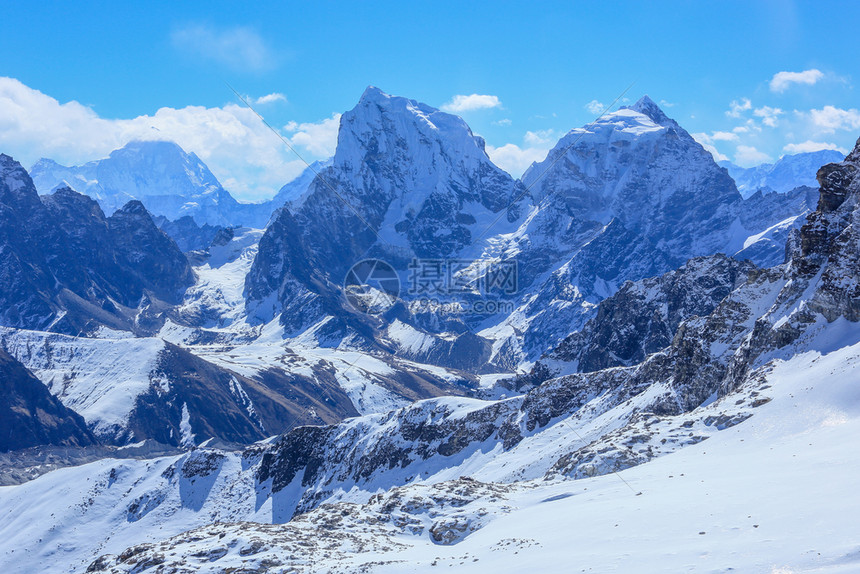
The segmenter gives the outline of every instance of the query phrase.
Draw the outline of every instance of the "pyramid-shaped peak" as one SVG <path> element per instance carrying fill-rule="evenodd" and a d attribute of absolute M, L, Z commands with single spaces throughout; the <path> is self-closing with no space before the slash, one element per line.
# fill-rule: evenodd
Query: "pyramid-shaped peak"
<path fill-rule="evenodd" d="M 135 216 L 144 217 L 142 216 L 150 217 L 150 214 L 143 204 L 143 203 L 138 200 L 130 200 L 118 210 L 114 213 L 114 217 L 119 216 Z"/>
<path fill-rule="evenodd" d="M 369 85 L 365 90 L 360 99 L 360 102 L 381 102 L 390 99 L 392 96 L 382 91 L 382 90 L 375 86 Z"/>
<path fill-rule="evenodd" d="M 167 140 L 132 140 L 122 147 L 111 152 L 110 156 L 123 155 L 129 153 L 136 153 L 141 152 L 154 155 L 177 155 L 181 156 L 188 155 L 183 148 L 173 141 Z"/>
<path fill-rule="evenodd" d="M 628 108 L 632 110 L 643 114 L 649 117 L 651 120 L 660 125 L 675 124 L 674 120 L 671 120 L 663 111 L 658 104 L 653 101 L 648 95 L 644 95 L 633 105 Z"/>
<path fill-rule="evenodd" d="M 4 153 L 0 153 L 0 168 L 2 168 L 4 172 L 9 171 L 23 169 L 20 163 L 10 156 Z"/>
<path fill-rule="evenodd" d="M 659 110 L 659 106 L 646 94 L 641 97 L 632 107 L 634 110 L 642 112 L 642 111 L 650 108 L 655 107 Z"/>

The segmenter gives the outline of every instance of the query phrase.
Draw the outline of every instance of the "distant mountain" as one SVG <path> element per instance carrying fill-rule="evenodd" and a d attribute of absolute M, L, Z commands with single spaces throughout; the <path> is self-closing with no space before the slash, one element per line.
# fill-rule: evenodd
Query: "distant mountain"
<path fill-rule="evenodd" d="M 104 211 L 111 214 L 132 199 L 140 200 L 153 214 L 175 219 L 190 214 L 201 224 L 229 225 L 240 205 L 221 185 L 205 164 L 193 153 L 187 153 L 175 143 L 166 141 L 133 141 L 122 148 L 114 151 L 107 158 L 89 162 L 81 166 L 62 166 L 48 159 L 39 160 L 30 171 L 37 188 L 42 193 L 49 193 L 59 185 L 66 185 L 97 200 Z"/>
<path fill-rule="evenodd" d="M 800 186 L 817 187 L 816 174 L 819 168 L 824 165 L 842 161 L 844 154 L 835 150 L 823 150 L 814 152 L 808 152 L 782 156 L 775 164 L 763 164 L 750 168 L 742 168 L 727 160 L 719 163 L 720 167 L 725 167 L 736 183 L 739 191 L 744 198 L 748 197 L 760 189 L 777 191 L 781 194 Z"/>
<path fill-rule="evenodd" d="M 172 221 L 190 215 L 199 226 L 207 225 L 227 227 L 241 225 L 260 228 L 266 225 L 274 210 L 300 197 L 313 177 L 313 172 L 308 170 L 284 186 L 272 200 L 254 204 L 238 202 L 220 183 L 205 164 L 193 153 L 188 153 L 175 143 L 168 141 L 132 141 L 122 148 L 114 151 L 106 158 L 89 162 L 80 166 L 63 166 L 49 159 L 41 159 L 32 166 L 30 173 L 36 187 L 44 195 L 59 187 L 68 186 L 97 200 L 105 213 L 111 214 L 130 200 L 139 200 L 153 215 L 162 216 Z"/>

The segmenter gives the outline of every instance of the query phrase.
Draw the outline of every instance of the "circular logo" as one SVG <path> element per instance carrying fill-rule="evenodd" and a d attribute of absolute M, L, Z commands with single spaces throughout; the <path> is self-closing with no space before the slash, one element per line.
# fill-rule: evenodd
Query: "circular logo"
<path fill-rule="evenodd" d="M 358 262 L 351 267 L 344 278 L 344 288 L 346 296 L 351 305 L 361 312 L 372 314 L 379 314 L 385 312 L 396 302 L 400 292 L 400 280 L 394 268 L 386 262 L 378 259 L 367 259 Z"/>

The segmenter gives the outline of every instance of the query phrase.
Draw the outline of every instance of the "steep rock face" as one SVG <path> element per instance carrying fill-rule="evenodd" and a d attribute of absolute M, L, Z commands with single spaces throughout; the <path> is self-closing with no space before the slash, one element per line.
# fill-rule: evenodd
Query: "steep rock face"
<path fill-rule="evenodd" d="M 394 353 L 460 368 L 467 357 L 450 357 L 446 337 L 458 338 L 471 330 L 481 339 L 480 368 L 513 368 L 524 359 L 536 359 L 589 319 L 599 301 L 613 294 L 625 281 L 658 275 L 682 265 L 689 258 L 722 252 L 767 267 L 783 262 L 785 237 L 800 223 L 808 193 L 760 194 L 743 201 L 730 177 L 691 136 L 647 97 L 563 137 L 543 162 L 533 165 L 517 183 L 488 161 L 481 141 L 460 119 L 416 102 L 368 88 L 356 108 L 342 116 L 337 151 L 331 163 L 313 180 L 301 202 L 273 217 L 245 285 L 248 313 L 265 322 L 278 315 L 291 332 L 298 332 L 333 315 L 343 327 L 333 339 L 340 341 L 358 329 L 371 346 L 380 345 L 380 330 L 394 342 Z M 499 295 L 504 312 L 468 312 L 486 296 L 475 289 L 441 300 L 455 305 L 425 312 L 414 293 L 406 292 L 412 257 L 439 259 L 452 257 L 472 262 L 471 286 L 480 284 L 492 262 L 516 260 L 518 292 Z M 369 256 L 384 259 L 400 272 L 402 308 L 391 314 L 426 340 L 420 351 L 398 338 L 389 325 L 358 317 L 344 301 L 341 284 L 349 266 Z"/>
<path fill-rule="evenodd" d="M 133 203 L 107 219 L 95 201 L 67 188 L 58 189 L 54 194 L 40 198 L 27 173 L 17 162 L 5 155 L 0 157 L 0 213 L 3 223 L 0 233 L 0 271 L 5 279 L 0 290 L 0 307 L 3 311 L 3 324 L 9 326 L 47 329 L 77 333 L 103 325 L 130 330 L 132 309 L 138 306 L 145 293 L 170 301 L 176 301 L 182 289 L 193 283 L 193 275 L 187 260 L 172 241 L 155 227 L 149 215 L 139 203 Z"/>
<path fill-rule="evenodd" d="M 198 225 L 191 216 L 184 216 L 172 221 L 163 216 L 154 216 L 153 220 L 159 228 L 167 234 L 177 245 L 182 252 L 201 250 L 208 248 L 219 232 L 227 228 L 206 224 Z"/>
<path fill-rule="evenodd" d="M 339 285 L 349 267 L 364 257 L 377 255 L 404 269 L 411 257 L 449 257 L 470 243 L 480 231 L 479 220 L 487 220 L 505 210 L 519 188 L 517 183 L 488 159 L 482 139 L 473 135 L 462 119 L 406 98 L 390 96 L 373 87 L 367 89 L 356 107 L 342 116 L 337 149 L 331 164 L 313 180 L 300 206 L 279 211 L 268 228 L 245 286 L 250 306 L 256 307 L 270 296 L 289 309 L 294 299 L 306 297 L 307 290 L 320 296 L 318 284 L 328 282 Z M 318 277 L 312 280 L 304 269 L 312 268 Z"/>
<path fill-rule="evenodd" d="M 106 219 L 111 239 L 116 251 L 116 257 L 120 266 L 128 270 L 128 287 L 122 290 L 132 302 L 140 297 L 144 289 L 151 291 L 159 298 L 168 302 L 177 303 L 180 299 L 181 289 L 193 283 L 194 277 L 187 260 L 178 247 L 166 234 L 157 228 L 145 207 L 138 201 L 131 201 Z"/>
<path fill-rule="evenodd" d="M 537 357 L 587 321 L 596 303 L 614 293 L 624 282 L 665 273 L 692 257 L 722 252 L 731 254 L 741 249 L 748 234 L 739 219 L 741 199 L 730 177 L 686 131 L 665 115 L 647 95 L 633 106 L 610 113 L 588 126 L 572 130 L 559 141 L 544 161 L 531 165 L 522 178 L 535 202 L 532 212 L 503 249 L 517 258 L 521 284 L 525 286 L 513 318 L 501 321 L 513 332 L 509 349 L 520 351 L 511 358 L 516 362 L 527 356 Z M 750 225 L 760 231 L 777 221 Z"/>
<path fill-rule="evenodd" d="M 807 208 L 807 196 L 801 189 L 786 195 L 760 194 L 743 201 L 727 172 L 682 128 L 646 96 L 633 106 L 610 113 L 585 128 L 574 129 L 561 139 L 544 161 L 531 166 L 522 179 L 537 205 L 503 251 L 518 258 L 521 284 L 528 286 L 519 297 L 517 312 L 500 323 L 507 329 L 509 345 L 501 347 L 497 360 L 504 361 L 503 353 L 513 353 L 509 363 L 540 355 L 587 321 L 597 304 L 628 281 L 658 275 L 678 267 L 692 257 L 723 253 L 767 267 L 784 262 L 784 240 Z"/>
<path fill-rule="evenodd" d="M 523 181 L 544 208 L 539 219 L 530 223 L 529 230 L 573 230 L 589 222 L 603 227 L 614 221 L 680 263 L 692 256 L 713 253 L 726 247 L 728 230 L 735 216 L 727 207 L 740 199 L 731 178 L 714 163 L 710 155 L 684 130 L 674 121 L 670 119 L 646 96 L 633 106 L 608 114 L 589 127 L 573 130 L 560 140 L 543 162 L 534 165 L 523 175 Z M 557 234 L 544 232 L 546 243 Z"/>
<path fill-rule="evenodd" d="M 275 369 L 269 370 L 261 380 L 255 380 L 232 373 L 168 343 L 159 356 L 157 365 L 150 375 L 151 385 L 147 391 L 138 396 L 118 442 L 122 443 L 151 438 L 165 444 L 180 446 L 192 446 L 213 437 L 240 444 L 247 444 L 301 425 L 333 423 L 357 414 L 349 399 L 336 382 L 322 377 L 313 380 L 288 375 Z"/>
<path fill-rule="evenodd" d="M 692 259 L 681 268 L 658 277 L 627 283 L 611 297 L 601 302 L 595 316 L 580 330 L 567 337 L 549 356 L 553 359 L 573 363 L 569 366 L 580 372 L 590 372 L 617 366 L 627 366 L 640 363 L 649 355 L 669 347 L 680 324 L 684 321 L 696 316 L 706 316 L 757 269 L 751 262 L 740 262 L 722 255 Z"/>
<path fill-rule="evenodd" d="M 751 259 L 763 268 L 786 262 L 786 243 L 791 232 L 803 225 L 808 214 L 815 210 L 819 197 L 818 188 L 798 187 L 783 193 L 758 191 L 746 197 L 741 206 L 740 219 L 746 228 L 753 230 L 758 228 L 762 231 L 746 239 L 742 249 L 733 255 L 738 259 Z"/>
<path fill-rule="evenodd" d="M 815 276 L 820 273 L 820 284 L 808 306 L 813 310 L 822 314 L 831 322 L 842 315 L 850 321 L 860 321 L 860 216 L 860 142 L 842 163 L 824 165 L 817 174 L 821 193 L 817 209 L 808 219 L 806 223 L 790 240 L 792 270 L 805 277 Z"/>
<path fill-rule="evenodd" d="M 4 350 L 0 348 L 0 452 L 20 449 L 43 445 L 82 446 L 95 444 L 96 440 L 87 427 L 82 417 L 66 407 L 50 393 L 46 386 L 28 371 L 22 364 L 12 357 Z"/>

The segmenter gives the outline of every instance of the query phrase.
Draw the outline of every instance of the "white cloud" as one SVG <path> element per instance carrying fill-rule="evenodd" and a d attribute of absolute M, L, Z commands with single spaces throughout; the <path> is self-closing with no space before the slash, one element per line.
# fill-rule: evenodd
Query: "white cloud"
<path fill-rule="evenodd" d="M 505 118 L 500 120 L 494 121 L 492 123 L 493 125 L 500 126 L 504 127 L 509 126 L 512 124 L 512 120 L 508 118 Z"/>
<path fill-rule="evenodd" d="M 860 111 L 853 109 L 848 110 L 837 108 L 831 105 L 826 105 L 821 110 L 813 109 L 809 112 L 812 123 L 820 131 L 826 133 L 831 133 L 837 130 L 850 130 L 860 128 Z"/>
<path fill-rule="evenodd" d="M 441 106 L 442 110 L 455 113 L 459 113 L 481 109 L 485 109 L 501 107 L 501 101 L 497 96 L 491 95 L 486 95 L 473 94 L 469 95 L 455 95 L 451 101 Z"/>
<path fill-rule="evenodd" d="M 715 161 L 724 161 L 729 159 L 727 156 L 719 152 L 713 143 L 715 138 L 705 133 L 694 133 L 690 135 L 707 151 L 712 155 Z M 726 132 L 715 132 L 721 134 Z"/>
<path fill-rule="evenodd" d="M 257 105 L 263 105 L 281 101 L 286 102 L 286 98 L 284 94 L 275 92 L 277 93 L 273 93 L 259 97 L 254 100 Z"/>
<path fill-rule="evenodd" d="M 659 103 L 660 106 L 664 108 L 670 108 L 675 106 L 677 104 L 668 101 L 664 99 L 661 99 Z"/>
<path fill-rule="evenodd" d="M 728 117 L 739 118 L 743 112 L 752 109 L 752 104 L 750 99 L 746 98 L 741 98 L 741 101 L 733 100 L 730 105 L 730 110 L 725 112 Z"/>
<path fill-rule="evenodd" d="M 784 92 L 793 84 L 813 85 L 823 78 L 824 74 L 820 71 L 816 69 L 811 69 L 800 72 L 795 72 L 781 71 L 774 75 L 770 82 L 770 87 L 771 91 L 778 93 Z"/>
<path fill-rule="evenodd" d="M 257 32 L 247 27 L 236 27 L 225 29 L 218 29 L 203 25 L 192 25 L 172 31 L 171 38 L 174 47 L 181 52 L 222 65 L 239 72 L 246 71 L 258 72 L 269 70 L 275 67 L 276 61 L 274 55 Z"/>
<path fill-rule="evenodd" d="M 547 148 L 529 147 L 522 148 L 515 144 L 510 143 L 499 147 L 494 147 L 487 144 L 487 153 L 493 162 L 513 176 L 518 177 L 534 162 L 542 161 L 546 156 L 549 150 Z"/>
<path fill-rule="evenodd" d="M 325 158 L 332 156 L 335 151 L 341 114 L 335 113 L 329 118 L 317 123 L 301 123 L 291 122 L 284 127 L 284 131 L 295 132 L 289 139 L 291 144 L 304 147 L 316 157 Z"/>
<path fill-rule="evenodd" d="M 14 157 L 27 168 L 40 157 L 50 157 L 63 164 L 80 164 L 103 156 L 133 140 L 172 140 L 189 152 L 195 152 L 210 168 L 226 189 L 243 199 L 261 199 L 272 196 L 277 189 L 300 173 L 304 166 L 260 120 L 250 109 L 234 104 L 212 108 L 189 106 L 181 109 L 161 108 L 153 114 L 127 119 L 103 119 L 90 108 L 73 101 L 62 104 L 55 99 L 25 85 L 16 79 L 0 77 L 0 150 Z M 291 140 L 309 160 L 328 157 L 336 140 L 337 120 L 335 116 L 318 123 L 296 124 Z"/>
<path fill-rule="evenodd" d="M 713 145 L 701 143 L 702 147 L 711 154 L 716 162 L 726 161 L 730 158 L 724 154 L 720 153 Z"/>
<path fill-rule="evenodd" d="M 587 111 L 595 116 L 600 114 L 607 108 L 604 104 L 595 99 L 584 106 Z"/>
<path fill-rule="evenodd" d="M 547 144 L 554 143 L 555 139 L 554 134 L 554 130 L 548 129 L 549 130 L 527 131 L 524 137 L 524 142 L 531 147 L 540 146 L 546 146 Z"/>
<path fill-rule="evenodd" d="M 711 138 L 716 141 L 736 141 L 739 139 L 737 133 L 731 132 L 720 131 L 716 131 L 712 133 Z"/>
<path fill-rule="evenodd" d="M 764 106 L 753 111 L 754 115 L 762 118 L 762 123 L 767 126 L 772 127 L 776 127 L 778 122 L 778 116 L 784 114 L 784 111 L 778 108 L 774 108 L 769 106 Z"/>
<path fill-rule="evenodd" d="M 742 145 L 738 145 L 734 157 L 736 164 L 742 167 L 752 167 L 769 161 L 772 159 L 768 154 L 761 152 L 752 146 Z"/>
<path fill-rule="evenodd" d="M 819 142 L 808 140 L 800 143 L 790 143 L 783 147 L 784 151 L 790 154 L 794 154 L 819 151 L 824 150 L 835 150 L 847 154 L 849 151 L 833 143 Z"/>

